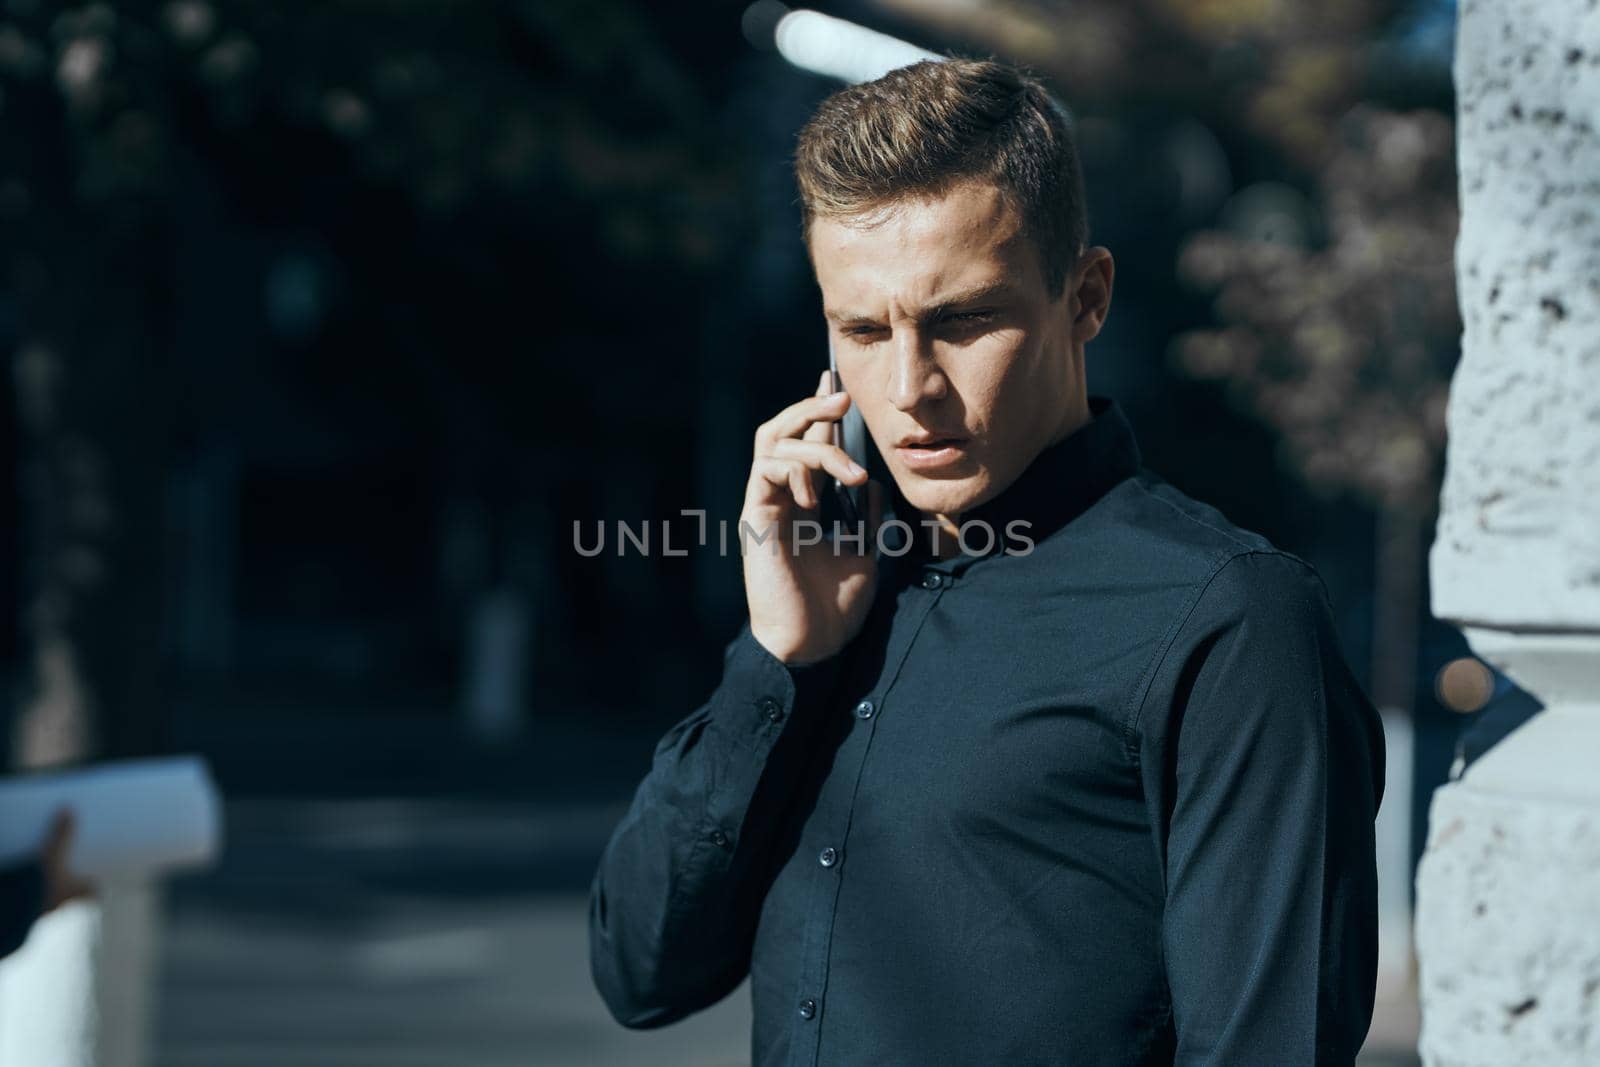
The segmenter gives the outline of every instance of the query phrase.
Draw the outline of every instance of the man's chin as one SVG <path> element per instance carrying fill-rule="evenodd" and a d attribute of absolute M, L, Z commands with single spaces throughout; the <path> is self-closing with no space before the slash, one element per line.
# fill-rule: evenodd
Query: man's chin
<path fill-rule="evenodd" d="M 896 482 L 901 494 L 912 507 L 925 514 L 958 515 L 977 505 L 985 497 L 989 482 L 987 471 L 956 478 L 936 478 L 904 471 L 897 475 Z"/>

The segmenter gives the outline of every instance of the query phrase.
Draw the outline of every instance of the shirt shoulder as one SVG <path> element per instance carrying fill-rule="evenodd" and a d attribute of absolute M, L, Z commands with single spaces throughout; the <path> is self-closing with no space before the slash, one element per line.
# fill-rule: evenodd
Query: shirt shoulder
<path fill-rule="evenodd" d="M 1157 536 L 1190 549 L 1198 556 L 1209 562 L 1215 563 L 1244 551 L 1277 551 L 1265 536 L 1234 524 L 1216 507 L 1191 497 L 1148 469 L 1142 469 L 1123 484 L 1128 498 L 1126 518 Z"/>
<path fill-rule="evenodd" d="M 1267 537 L 1233 523 L 1218 508 L 1191 497 L 1148 469 L 1141 469 L 1104 497 L 1092 512 L 1096 535 L 1108 545 L 1119 544 L 1123 550 L 1106 553 L 1106 559 L 1124 559 L 1124 565 L 1137 573 L 1141 582 L 1154 581 L 1195 592 L 1211 580 L 1232 558 L 1249 554 L 1264 554 L 1283 558 L 1309 570 L 1309 565 L 1274 545 Z"/>
<path fill-rule="evenodd" d="M 1095 511 L 1096 541 L 1123 574 L 1119 582 L 1142 590 L 1137 609 L 1148 638 L 1145 665 L 1123 711 L 1130 728 L 1139 721 L 1143 704 L 1156 691 L 1179 680 L 1168 676 L 1225 634 L 1241 640 L 1244 653 L 1270 659 L 1283 655 L 1290 648 L 1309 648 L 1330 639 L 1327 599 L 1320 577 L 1310 564 L 1273 544 L 1267 537 L 1233 523 L 1218 509 L 1188 495 L 1145 468 L 1104 497 Z"/>
<path fill-rule="evenodd" d="M 1146 674 L 1129 725 L 1129 740 L 1153 730 L 1164 732 L 1175 713 L 1192 727 L 1212 717 L 1221 728 L 1254 738 L 1269 736 L 1298 737 L 1297 729 L 1314 727 L 1326 717 L 1319 710 L 1325 700 L 1347 693 L 1355 704 L 1361 701 L 1340 650 L 1327 593 L 1319 574 L 1301 558 L 1265 543 L 1262 547 L 1241 546 L 1225 555 L 1191 591 L 1182 610 L 1173 617 Z M 1258 700 L 1259 724 L 1251 726 L 1246 693 Z M 1263 730 L 1260 723 L 1274 722 L 1276 730 Z"/>
<path fill-rule="evenodd" d="M 1267 537 L 1231 522 L 1215 507 L 1192 498 L 1152 472 L 1144 469 L 1121 486 L 1123 499 L 1117 500 L 1111 520 L 1142 546 L 1146 566 L 1168 569 L 1187 589 L 1187 613 L 1220 621 L 1274 617 L 1280 622 L 1309 621 L 1327 596 L 1319 575 L 1308 562 L 1272 543 Z"/>

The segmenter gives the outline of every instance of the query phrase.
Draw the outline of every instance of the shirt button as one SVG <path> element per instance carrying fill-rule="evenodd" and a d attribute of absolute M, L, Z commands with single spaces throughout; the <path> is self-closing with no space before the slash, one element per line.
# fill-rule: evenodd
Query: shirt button
<path fill-rule="evenodd" d="M 817 1008 L 816 1000 L 810 998 L 802 999 L 799 1005 L 799 1013 L 802 1019 L 809 1020 L 815 1016 Z"/>
<path fill-rule="evenodd" d="M 857 704 L 854 709 L 855 716 L 863 720 L 871 718 L 875 711 L 875 707 L 873 703 L 870 699 L 864 699 Z"/>
<path fill-rule="evenodd" d="M 832 847 L 825 847 L 819 854 L 819 862 L 823 867 L 828 868 L 835 866 L 838 861 L 838 853 L 836 849 Z"/>
<path fill-rule="evenodd" d="M 780 703 L 772 697 L 765 697 L 757 702 L 757 709 L 770 721 L 776 723 L 783 718 L 784 712 Z"/>
<path fill-rule="evenodd" d="M 930 590 L 936 590 L 940 588 L 943 583 L 943 577 L 937 573 L 928 573 L 923 576 L 922 583 L 923 588 Z"/>
<path fill-rule="evenodd" d="M 716 829 L 710 835 L 710 839 L 713 844 L 720 848 L 724 848 L 728 847 L 730 839 L 726 833 L 720 829 Z"/>

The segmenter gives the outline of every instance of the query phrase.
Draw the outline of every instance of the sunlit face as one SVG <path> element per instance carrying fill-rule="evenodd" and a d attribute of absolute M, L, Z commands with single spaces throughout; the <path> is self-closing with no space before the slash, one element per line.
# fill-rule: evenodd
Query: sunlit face
<path fill-rule="evenodd" d="M 1055 299 L 1047 291 L 1040 260 L 1017 215 L 990 182 L 966 182 L 939 197 L 903 200 L 865 226 L 861 220 L 816 219 L 809 234 L 812 257 L 843 383 L 906 500 L 924 514 L 957 516 L 1008 487 L 1044 447 L 1087 419 L 1082 363 L 1083 326 L 1074 333 L 1079 269 Z"/>

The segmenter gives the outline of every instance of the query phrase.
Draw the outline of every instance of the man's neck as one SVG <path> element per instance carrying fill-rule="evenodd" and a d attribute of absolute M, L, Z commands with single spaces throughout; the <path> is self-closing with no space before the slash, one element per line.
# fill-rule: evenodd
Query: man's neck
<path fill-rule="evenodd" d="M 920 512 L 921 521 L 918 526 L 918 535 L 927 554 L 941 560 L 953 558 L 961 554 L 959 538 L 960 515 Z"/>
<path fill-rule="evenodd" d="M 962 554 L 959 538 L 961 515 L 957 513 L 934 513 L 918 511 L 919 521 L 915 535 L 924 553 L 940 560 L 950 559 Z M 1092 421 L 1086 393 L 1080 392 L 1078 402 L 1069 406 L 1057 430 L 1047 440 L 1041 451 L 1060 443 Z"/>

